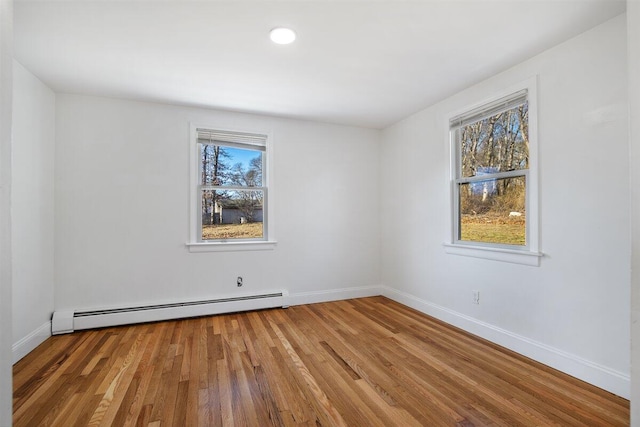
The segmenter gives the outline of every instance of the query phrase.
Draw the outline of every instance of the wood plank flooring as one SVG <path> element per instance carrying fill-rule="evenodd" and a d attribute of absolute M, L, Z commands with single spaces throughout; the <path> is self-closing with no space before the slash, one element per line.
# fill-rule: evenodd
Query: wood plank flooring
<path fill-rule="evenodd" d="M 52 337 L 14 366 L 14 426 L 343 426 L 629 426 L 628 401 L 463 332 L 385 298 L 375 297 L 270 310 L 103 329 Z"/>

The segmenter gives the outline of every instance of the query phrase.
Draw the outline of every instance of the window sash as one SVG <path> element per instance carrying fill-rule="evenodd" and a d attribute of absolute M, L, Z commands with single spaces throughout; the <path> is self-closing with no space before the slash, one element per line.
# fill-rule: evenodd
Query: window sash
<path fill-rule="evenodd" d="M 198 242 L 205 243 L 232 242 L 253 242 L 268 241 L 268 212 L 267 207 L 268 193 L 266 188 L 260 187 L 244 187 L 234 191 L 262 191 L 262 236 L 253 238 L 231 238 L 209 239 L 203 239 L 203 233 L 204 229 L 203 218 L 204 214 L 202 210 L 203 206 L 202 195 L 204 191 L 225 191 L 229 188 L 219 187 L 214 188 L 199 188 L 198 216 L 197 220 L 198 226 Z"/>
<path fill-rule="evenodd" d="M 233 188 L 258 188 L 265 187 L 265 176 L 264 172 L 266 169 L 266 151 L 260 150 L 255 149 L 251 147 L 241 146 L 235 146 L 216 144 L 212 144 L 221 147 L 230 147 L 242 149 L 248 151 L 260 151 L 261 155 L 260 157 L 262 172 L 263 170 L 260 181 L 262 185 L 260 186 L 241 185 L 235 184 L 226 184 L 220 185 L 218 186 L 230 189 Z M 198 184 L 199 186 L 210 187 L 218 187 L 217 185 L 208 183 L 203 183 L 203 166 L 202 161 L 199 161 L 198 166 L 198 174 L 199 172 Z M 206 144 L 197 143 L 197 147 L 198 155 L 202 156 L 201 150 L 201 146 Z"/>
<path fill-rule="evenodd" d="M 515 245 L 504 243 L 499 243 L 485 242 L 478 240 L 461 240 L 462 226 L 461 228 L 462 214 L 460 211 L 460 187 L 465 184 L 476 182 L 491 181 L 495 179 L 513 178 L 524 177 L 525 181 L 525 212 L 530 212 L 529 193 L 529 172 L 526 168 L 522 170 L 514 171 L 490 175 L 482 175 L 480 179 L 470 179 L 466 178 L 458 180 L 454 180 L 453 189 L 453 212 L 454 216 L 453 227 L 453 243 L 457 245 L 480 246 L 495 248 L 512 249 L 526 251 L 530 250 L 530 241 L 531 231 L 529 214 L 525 220 L 525 245 Z"/>
<path fill-rule="evenodd" d="M 208 243 L 217 242 L 224 242 L 231 241 L 235 242 L 252 241 L 268 241 L 268 208 L 267 210 L 268 202 L 268 192 L 266 187 L 244 187 L 236 191 L 263 191 L 262 213 L 263 217 L 262 226 L 262 237 L 256 238 L 248 238 L 244 239 L 240 238 L 224 239 L 203 239 L 202 234 L 203 233 L 202 212 L 203 207 L 202 196 L 203 191 L 218 191 L 216 190 L 225 191 L 229 189 L 225 187 L 215 187 L 211 188 L 198 188 L 197 217 L 196 219 L 197 223 L 197 242 L 210 242 Z"/>
<path fill-rule="evenodd" d="M 475 177 L 463 178 L 454 180 L 453 191 L 454 225 L 453 230 L 454 236 L 453 243 L 463 245 L 480 246 L 522 250 L 526 251 L 530 250 L 530 219 L 527 217 L 525 221 L 525 245 L 503 244 L 461 239 L 461 225 L 462 217 L 460 209 L 460 186 L 468 183 L 490 181 L 497 179 L 524 177 L 525 181 L 525 212 L 529 212 L 530 208 L 529 195 L 529 174 L 528 170 L 517 170 L 503 173 L 483 175 L 479 177 Z"/>

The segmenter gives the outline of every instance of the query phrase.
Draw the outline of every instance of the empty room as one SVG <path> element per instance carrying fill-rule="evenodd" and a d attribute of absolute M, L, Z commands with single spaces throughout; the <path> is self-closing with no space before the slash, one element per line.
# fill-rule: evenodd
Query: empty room
<path fill-rule="evenodd" d="M 290 1 L 64 1 L 0 0 L 0 426 L 264 426 L 268 425 L 375 426 L 640 426 L 639 364 L 640 262 L 640 148 L 640 3 L 632 0 Z"/>

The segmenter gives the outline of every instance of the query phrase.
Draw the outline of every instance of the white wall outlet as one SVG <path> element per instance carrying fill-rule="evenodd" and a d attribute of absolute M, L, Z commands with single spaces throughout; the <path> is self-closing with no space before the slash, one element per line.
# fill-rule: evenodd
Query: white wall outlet
<path fill-rule="evenodd" d="M 478 290 L 473 290 L 473 303 L 475 304 L 479 304 L 480 300 L 480 291 Z"/>

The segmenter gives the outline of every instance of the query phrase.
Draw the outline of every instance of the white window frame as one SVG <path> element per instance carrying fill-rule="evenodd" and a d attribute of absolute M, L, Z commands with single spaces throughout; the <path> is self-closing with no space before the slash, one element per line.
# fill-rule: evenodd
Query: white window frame
<path fill-rule="evenodd" d="M 513 86 L 473 104 L 469 105 L 447 114 L 445 123 L 447 148 L 449 155 L 449 191 L 450 221 L 444 246 L 445 252 L 451 254 L 535 266 L 539 266 L 542 254 L 539 250 L 538 160 L 537 103 L 537 78 L 533 77 L 522 83 Z M 455 132 L 451 127 L 452 120 L 459 117 L 471 115 L 523 91 L 527 92 L 528 109 L 529 169 L 495 174 L 485 178 L 504 178 L 524 175 L 526 184 L 526 245 L 521 246 L 459 240 L 459 212 L 458 183 L 477 180 L 459 177 L 460 152 Z"/>
<path fill-rule="evenodd" d="M 186 244 L 190 252 L 250 251 L 261 250 L 273 250 L 277 243 L 275 239 L 273 174 L 273 143 L 271 133 L 262 131 L 233 130 L 218 126 L 202 125 L 191 123 L 189 139 L 190 165 L 190 178 L 189 201 L 190 225 L 189 240 Z M 264 166 L 262 187 L 259 189 L 264 191 L 264 203 L 263 210 L 264 236 L 260 239 L 246 239 L 214 240 L 208 241 L 202 239 L 202 201 L 200 177 L 200 145 L 198 141 L 198 129 L 202 129 L 233 134 L 252 134 L 264 136 L 266 141 L 263 153 L 263 162 Z"/>

